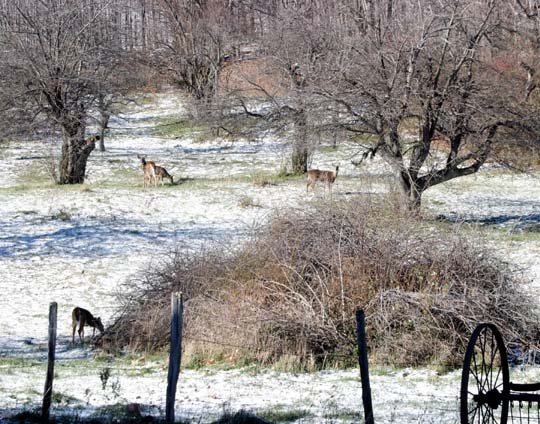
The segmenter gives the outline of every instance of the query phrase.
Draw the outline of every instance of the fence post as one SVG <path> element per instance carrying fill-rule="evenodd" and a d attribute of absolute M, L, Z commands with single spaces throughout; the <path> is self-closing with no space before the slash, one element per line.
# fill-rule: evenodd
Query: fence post
<path fill-rule="evenodd" d="M 49 309 L 48 345 L 48 362 L 47 371 L 42 406 L 42 417 L 43 421 L 49 421 L 50 409 L 52 397 L 52 391 L 54 375 L 54 368 L 56 344 L 57 320 L 57 302 L 51 302 Z"/>
<path fill-rule="evenodd" d="M 365 424 L 374 424 L 374 420 L 370 384 L 369 378 L 368 357 L 365 328 L 365 318 L 364 311 L 360 309 L 356 311 L 357 333 L 358 358 L 360 369 L 362 389 L 362 397 L 364 409 Z"/>
<path fill-rule="evenodd" d="M 166 403 L 166 423 L 173 423 L 175 418 L 175 399 L 178 379 L 179 377 L 181 361 L 182 339 L 183 313 L 183 296 L 181 292 L 178 293 L 171 293 L 171 324 L 170 347 L 167 388 Z"/>

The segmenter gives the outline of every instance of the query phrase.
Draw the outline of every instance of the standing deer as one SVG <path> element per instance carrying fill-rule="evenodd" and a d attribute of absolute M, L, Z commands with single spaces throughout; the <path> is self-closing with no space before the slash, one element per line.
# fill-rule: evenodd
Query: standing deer
<path fill-rule="evenodd" d="M 307 172 L 308 179 L 307 183 L 306 192 L 308 192 L 311 186 L 314 191 L 315 186 L 318 181 L 324 182 L 328 183 L 327 184 L 328 189 L 331 195 L 332 193 L 332 186 L 338 174 L 339 166 L 336 166 L 335 171 L 320 170 L 314 169 Z"/>
<path fill-rule="evenodd" d="M 174 183 L 173 180 L 173 176 L 170 175 L 165 168 L 156 165 L 155 167 L 155 171 L 156 185 L 158 181 L 159 182 L 163 183 L 164 178 L 166 178 L 170 180 L 171 185 L 175 184 Z"/>
<path fill-rule="evenodd" d="M 156 166 L 155 162 L 150 161 L 146 162 L 145 157 L 140 157 L 141 161 L 144 175 L 143 178 L 143 187 L 147 187 L 152 181 L 156 186 L 157 184 L 156 173 Z"/>
<path fill-rule="evenodd" d="M 84 327 L 87 325 L 93 328 L 93 337 L 95 334 L 95 329 L 97 328 L 101 334 L 105 331 L 102 323 L 100 317 L 95 317 L 87 310 L 79 307 L 75 307 L 72 312 L 72 342 L 74 345 L 75 334 L 76 328 L 78 324 L 78 331 L 80 342 L 84 344 Z"/>

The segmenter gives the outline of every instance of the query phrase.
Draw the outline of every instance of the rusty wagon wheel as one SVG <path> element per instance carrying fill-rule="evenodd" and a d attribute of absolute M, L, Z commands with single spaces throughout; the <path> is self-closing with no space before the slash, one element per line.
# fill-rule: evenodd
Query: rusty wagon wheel
<path fill-rule="evenodd" d="M 485 423 L 490 424 L 494 423 L 503 424 L 507 423 L 509 400 L 509 372 L 506 349 L 501 335 L 494 324 L 485 323 L 479 325 L 472 334 L 465 353 L 462 375 L 460 401 L 460 410 L 461 424 Z"/>

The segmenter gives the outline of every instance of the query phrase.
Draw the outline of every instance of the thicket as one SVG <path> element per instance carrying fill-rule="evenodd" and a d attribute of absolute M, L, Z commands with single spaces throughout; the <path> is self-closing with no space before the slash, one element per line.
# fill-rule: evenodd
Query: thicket
<path fill-rule="evenodd" d="M 293 364 L 320 366 L 335 363 L 353 363 L 355 359 L 355 309 L 365 309 L 372 358 L 378 362 L 399 365 L 435 364 L 452 366 L 460 364 L 469 334 L 479 322 L 489 321 L 499 325 L 506 340 L 538 340 L 539 318 L 538 306 L 527 292 L 521 275 L 479 239 L 466 237 L 459 228 L 428 221 L 384 205 L 359 200 L 343 204 L 314 204 L 304 210 L 290 210 L 276 214 L 267 225 L 254 231 L 249 239 L 240 246 L 234 245 L 226 253 L 222 247 L 200 251 L 180 249 L 164 264 L 154 265 L 128 282 L 121 296 L 123 304 L 116 321 L 102 341 L 110 347 L 129 347 L 142 350 L 156 350 L 168 344 L 170 292 L 183 291 L 185 300 L 185 329 L 184 346 L 188 357 L 255 360 L 267 364 L 283 361 Z"/>

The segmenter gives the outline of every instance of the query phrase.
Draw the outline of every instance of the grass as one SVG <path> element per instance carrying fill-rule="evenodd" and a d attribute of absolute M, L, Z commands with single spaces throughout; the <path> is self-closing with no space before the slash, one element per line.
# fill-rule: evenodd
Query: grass
<path fill-rule="evenodd" d="M 334 147 L 334 145 L 327 145 L 321 146 L 317 149 L 319 153 L 332 154 L 338 151 L 338 147 L 337 143 Z"/>
<path fill-rule="evenodd" d="M 288 409 L 286 410 L 280 407 L 275 407 L 270 409 L 257 411 L 256 415 L 264 419 L 274 423 L 291 422 L 298 420 L 307 418 L 313 415 L 307 410 L 302 408 L 292 409 Z"/>
<path fill-rule="evenodd" d="M 0 374 L 2 369 L 8 369 L 13 367 L 18 368 L 25 368 L 39 366 L 43 364 L 42 362 L 35 359 L 31 359 L 18 357 L 0 357 Z"/>
<path fill-rule="evenodd" d="M 261 207 L 261 205 L 251 197 L 246 195 L 244 195 L 239 198 L 238 202 L 238 206 L 241 208 L 252 208 Z"/>
<path fill-rule="evenodd" d="M 169 116 L 156 119 L 154 128 L 152 128 L 151 133 L 154 136 L 174 139 L 193 135 L 197 135 L 208 130 L 208 128 L 196 123 L 193 121 L 188 119 L 175 116 Z"/>
<path fill-rule="evenodd" d="M 0 357 L 0 375 L 15 375 L 16 373 L 23 374 L 28 374 L 33 373 L 35 369 L 40 368 L 45 368 L 46 363 L 35 359 L 24 358 L 10 357 Z"/>
<path fill-rule="evenodd" d="M 118 167 L 114 166 L 116 167 L 112 167 L 112 175 L 110 178 L 110 180 L 122 182 L 125 184 L 130 184 L 136 181 L 139 183 L 142 181 L 142 172 L 138 167 L 136 171 L 132 167 L 128 168 L 129 167 Z"/>
<path fill-rule="evenodd" d="M 213 372 L 220 371 L 224 371 L 236 369 L 241 369 L 251 375 L 256 375 L 262 369 L 260 364 L 256 363 L 249 353 L 239 353 L 235 356 L 225 356 L 223 352 L 216 352 L 194 349 L 188 344 L 185 349 L 182 368 L 193 370 L 203 370 Z"/>
<path fill-rule="evenodd" d="M 377 366 L 375 367 L 370 367 L 369 372 L 370 370 L 370 375 L 385 377 L 396 375 L 395 374 L 397 370 L 395 368 L 386 366 Z"/>
<path fill-rule="evenodd" d="M 78 399 L 66 394 L 56 391 L 54 391 L 52 397 L 52 402 L 56 404 L 62 404 L 66 406 L 72 404 L 77 403 L 80 401 Z"/>
<path fill-rule="evenodd" d="M 56 220 L 66 221 L 70 221 L 72 218 L 72 217 L 71 213 L 70 213 L 64 209 L 61 209 L 55 213 L 51 216 L 51 219 Z"/>
<path fill-rule="evenodd" d="M 339 411 L 335 411 L 330 411 L 324 414 L 324 418 L 327 420 L 334 421 L 359 422 L 361 422 L 363 418 L 363 414 L 358 411 L 351 410 Z"/>
<path fill-rule="evenodd" d="M 489 238 L 497 241 L 510 242 L 536 242 L 540 241 L 540 233 L 536 229 L 532 231 L 526 229 L 512 230 L 507 230 L 491 229 Z"/>

